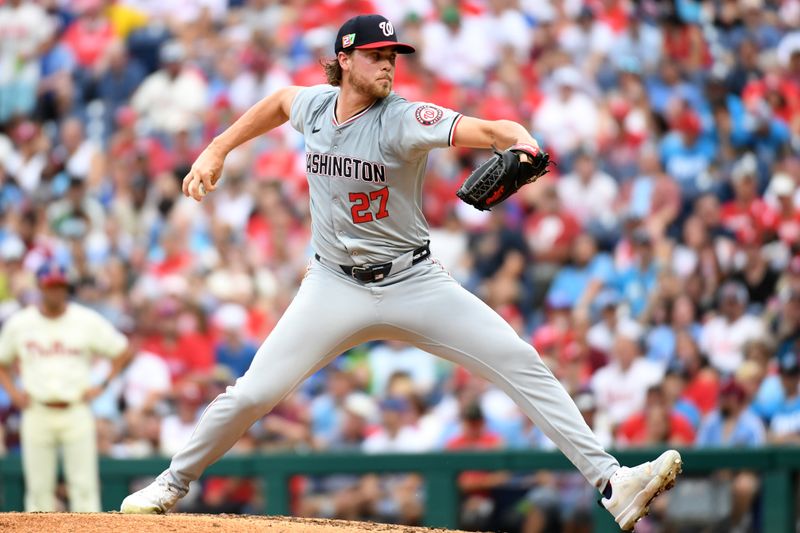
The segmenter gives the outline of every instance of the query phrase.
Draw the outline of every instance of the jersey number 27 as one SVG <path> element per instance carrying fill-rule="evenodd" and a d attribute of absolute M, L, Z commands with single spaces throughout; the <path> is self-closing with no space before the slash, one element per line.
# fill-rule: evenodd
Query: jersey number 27
<path fill-rule="evenodd" d="M 375 219 L 381 219 L 388 216 L 387 206 L 389 195 L 389 190 L 387 186 L 367 193 L 361 192 L 353 192 L 349 193 L 349 200 L 351 203 L 351 213 L 354 224 L 369 222 Z M 378 210 L 374 215 L 370 209 L 371 203 L 377 201 Z"/>

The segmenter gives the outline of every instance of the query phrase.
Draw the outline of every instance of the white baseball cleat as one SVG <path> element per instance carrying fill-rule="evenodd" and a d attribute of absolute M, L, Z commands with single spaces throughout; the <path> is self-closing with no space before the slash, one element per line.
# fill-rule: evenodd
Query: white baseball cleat
<path fill-rule="evenodd" d="M 127 514 L 164 514 L 174 507 L 180 498 L 187 494 L 188 489 L 177 484 L 168 470 L 161 474 L 148 486 L 126 497 L 121 504 L 120 512 Z"/>
<path fill-rule="evenodd" d="M 622 467 L 613 474 L 610 479 L 612 494 L 611 498 L 602 498 L 601 503 L 614 517 L 622 530 L 627 531 L 632 531 L 636 522 L 649 513 L 649 503 L 661 493 L 670 489 L 674 486 L 677 476 L 682 470 L 682 458 L 677 450 L 668 450 L 653 461 L 642 464 L 632 468 Z"/>

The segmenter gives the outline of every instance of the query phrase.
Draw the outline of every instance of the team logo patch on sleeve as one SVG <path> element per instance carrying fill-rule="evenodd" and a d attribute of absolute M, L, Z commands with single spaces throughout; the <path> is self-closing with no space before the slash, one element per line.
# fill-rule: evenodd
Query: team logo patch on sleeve
<path fill-rule="evenodd" d="M 417 108 L 415 114 L 416 120 L 421 124 L 425 126 L 430 126 L 439 122 L 443 115 L 442 109 L 432 105 L 422 105 Z"/>

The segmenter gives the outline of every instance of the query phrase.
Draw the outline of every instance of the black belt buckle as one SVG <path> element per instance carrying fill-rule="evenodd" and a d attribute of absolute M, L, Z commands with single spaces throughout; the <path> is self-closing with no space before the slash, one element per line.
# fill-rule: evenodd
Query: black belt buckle
<path fill-rule="evenodd" d="M 384 264 L 382 265 L 360 266 L 354 266 L 350 268 L 350 275 L 355 279 L 364 283 L 378 281 L 385 277 L 385 270 L 387 266 L 391 268 L 391 264 Z"/>

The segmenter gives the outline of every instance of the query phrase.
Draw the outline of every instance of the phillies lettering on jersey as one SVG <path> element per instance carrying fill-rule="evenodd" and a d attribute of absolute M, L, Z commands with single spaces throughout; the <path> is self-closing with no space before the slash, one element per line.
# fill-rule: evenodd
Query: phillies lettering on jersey
<path fill-rule="evenodd" d="M 407 251 L 417 248 L 429 239 L 428 227 L 422 212 L 421 193 L 428 153 L 433 148 L 450 146 L 460 114 L 428 103 L 412 103 L 393 93 L 371 105 L 340 124 L 335 118 L 336 101 L 340 90 L 327 84 L 301 89 L 294 99 L 290 118 L 292 126 L 304 135 L 306 146 L 306 170 L 309 182 L 313 248 L 323 257 L 340 264 L 373 264 L 389 261 Z"/>
<path fill-rule="evenodd" d="M 80 357 L 85 352 L 80 348 L 74 347 L 70 347 L 58 340 L 48 344 L 41 343 L 34 340 L 25 342 L 25 349 L 33 356 L 43 357 L 64 356 Z"/>

